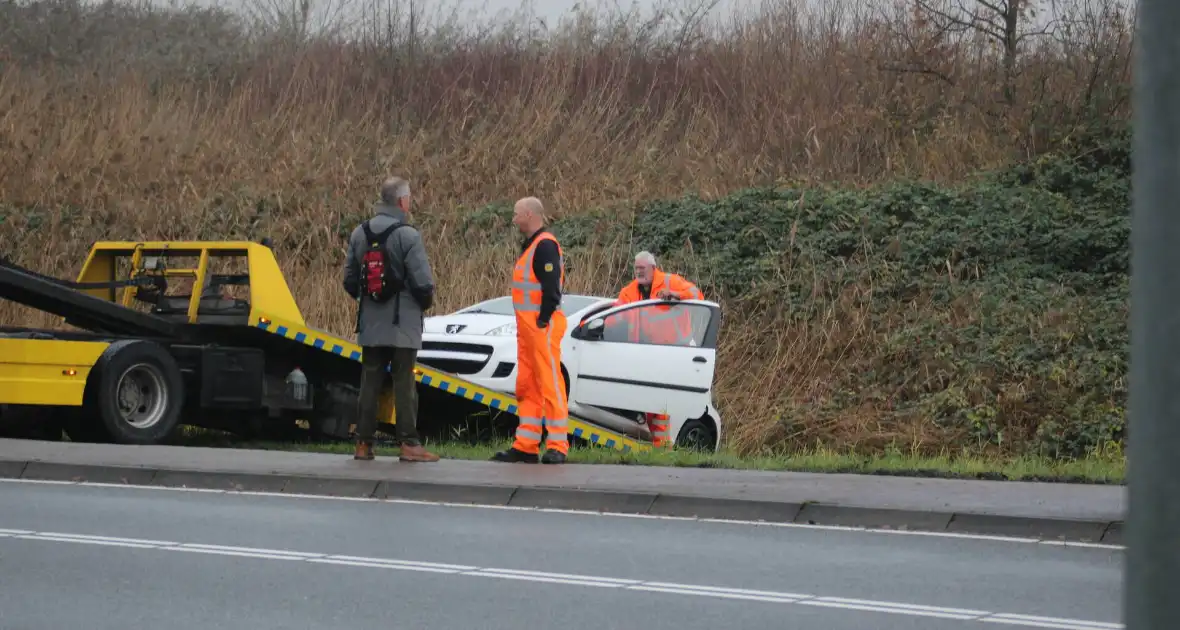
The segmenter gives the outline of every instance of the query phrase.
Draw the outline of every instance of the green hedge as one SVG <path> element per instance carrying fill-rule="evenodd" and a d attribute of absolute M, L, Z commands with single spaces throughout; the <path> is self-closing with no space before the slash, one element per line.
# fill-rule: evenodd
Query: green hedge
<path fill-rule="evenodd" d="M 952 187 L 916 182 L 899 182 L 867 190 L 793 189 L 747 189 L 713 202 L 691 196 L 639 206 L 631 226 L 614 215 L 593 212 L 558 222 L 554 229 L 571 249 L 614 238 L 655 252 L 667 266 L 693 270 L 711 297 L 725 299 L 730 308 L 751 309 L 790 318 L 808 318 L 829 307 L 839 291 L 854 283 L 873 287 L 871 311 L 881 318 L 885 340 L 876 348 L 873 369 L 843 376 L 837 399 L 811 412 L 830 416 L 874 391 L 900 391 L 894 414 L 917 414 L 964 436 L 964 445 L 1010 440 L 1027 449 L 1058 456 L 1083 454 L 1087 449 L 1123 440 L 1128 345 L 1130 130 L 1102 131 L 1067 144 L 1060 152 Z M 970 326 L 954 328 L 945 316 L 951 305 L 966 299 L 976 313 Z M 900 316 L 903 305 L 920 298 L 921 316 Z M 504 210 L 490 208 L 471 217 L 476 223 Z M 995 402 L 1019 388 L 1018 402 Z M 941 376 L 922 380 L 933 364 Z M 814 296 L 817 278 L 827 295 Z"/>

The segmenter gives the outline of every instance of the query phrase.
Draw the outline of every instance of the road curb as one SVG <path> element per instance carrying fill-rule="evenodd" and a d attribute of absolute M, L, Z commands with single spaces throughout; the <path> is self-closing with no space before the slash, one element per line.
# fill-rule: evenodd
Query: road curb
<path fill-rule="evenodd" d="M 596 511 L 626 514 L 815 525 L 1005 536 L 1044 540 L 1122 545 L 1122 522 L 1042 518 L 948 512 L 897 510 L 828 504 L 818 502 L 794 503 L 642 492 L 624 492 L 555 487 L 482 484 L 454 484 L 395 480 L 207 471 L 146 467 L 68 464 L 40 461 L 0 461 L 0 478 L 98 483 L 341 497 L 411 500 L 482 505 Z"/>

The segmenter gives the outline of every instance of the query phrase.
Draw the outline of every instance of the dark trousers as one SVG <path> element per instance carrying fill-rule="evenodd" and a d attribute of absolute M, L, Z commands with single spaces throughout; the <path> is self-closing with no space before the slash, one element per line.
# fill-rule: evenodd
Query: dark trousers
<path fill-rule="evenodd" d="M 399 443 L 408 446 L 419 446 L 420 441 L 417 431 L 417 413 L 418 401 L 413 369 L 416 362 L 417 350 L 412 348 L 398 348 L 385 346 L 363 347 L 362 362 L 362 372 L 357 423 L 357 439 L 364 441 L 372 441 L 376 429 L 378 405 L 382 385 L 387 377 L 385 369 L 388 364 L 391 368 L 390 374 L 394 399 L 396 436 Z"/>

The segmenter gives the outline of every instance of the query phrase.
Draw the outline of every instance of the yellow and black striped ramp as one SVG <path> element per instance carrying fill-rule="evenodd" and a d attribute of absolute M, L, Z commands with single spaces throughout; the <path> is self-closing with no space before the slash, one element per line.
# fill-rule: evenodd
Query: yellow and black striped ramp
<path fill-rule="evenodd" d="M 517 415 L 517 401 L 512 397 L 475 384 L 448 373 L 443 372 L 418 364 L 415 369 L 415 379 L 419 383 L 491 408 Z M 327 333 L 299 325 L 285 322 L 263 315 L 252 317 L 253 326 L 276 335 L 359 362 L 361 358 L 361 348 L 353 343 L 339 339 Z M 571 416 L 568 421 L 570 435 L 586 440 L 592 444 L 603 446 L 624 452 L 649 450 L 652 445 Z"/>

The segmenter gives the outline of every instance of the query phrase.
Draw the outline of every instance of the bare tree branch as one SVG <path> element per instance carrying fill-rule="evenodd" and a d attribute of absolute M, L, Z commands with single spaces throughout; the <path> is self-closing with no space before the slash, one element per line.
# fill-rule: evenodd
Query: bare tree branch
<path fill-rule="evenodd" d="M 966 9 L 963 5 L 963 0 L 959 0 L 959 9 L 970 18 L 967 19 L 955 16 L 935 7 L 925 0 L 915 0 L 919 9 L 943 22 L 948 29 L 953 28 L 954 32 L 963 32 L 972 30 L 982 32 L 1001 42 L 1005 42 L 1005 35 L 998 25 L 984 17 L 977 12 Z"/>
<path fill-rule="evenodd" d="M 1009 7 L 1007 2 L 1003 2 L 1002 6 L 995 5 L 990 3 L 985 0 L 974 0 L 979 4 L 998 15 L 1007 15 L 1009 11 Z M 960 7 L 962 7 L 962 0 L 960 0 Z"/>
<path fill-rule="evenodd" d="M 887 64 L 879 65 L 877 69 L 881 71 L 912 74 L 922 74 L 932 76 L 942 81 L 951 86 L 955 85 L 954 79 L 942 72 L 921 64 L 915 63 L 911 63 L 907 65 Z"/>

